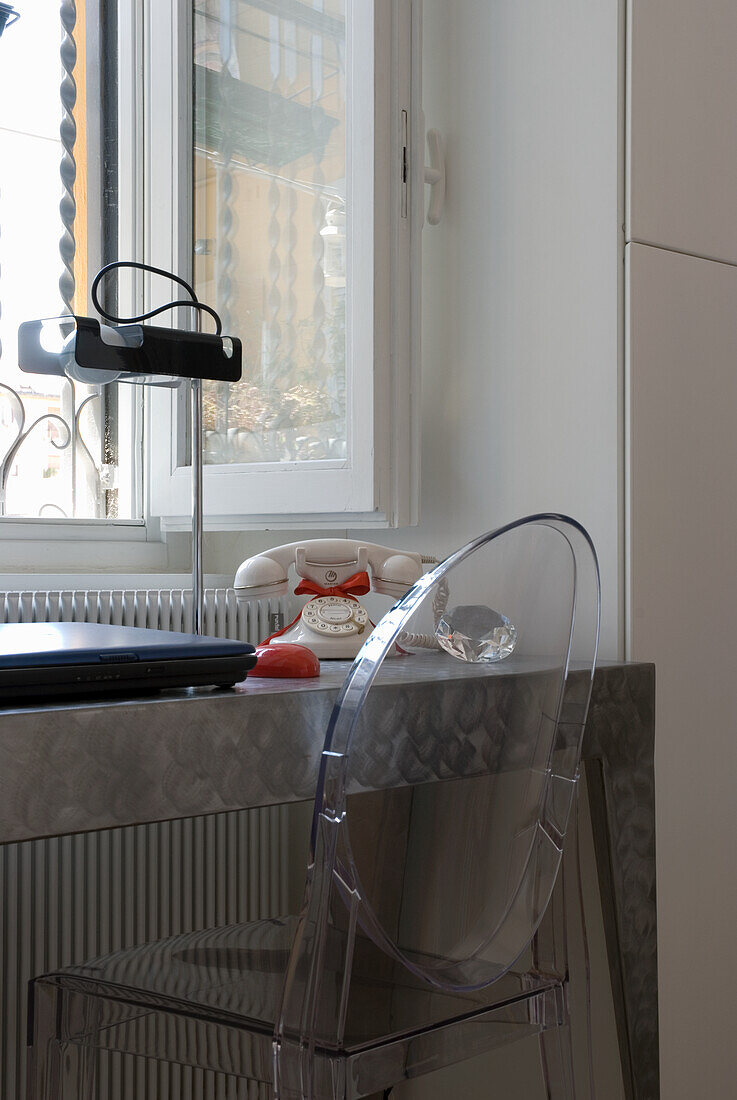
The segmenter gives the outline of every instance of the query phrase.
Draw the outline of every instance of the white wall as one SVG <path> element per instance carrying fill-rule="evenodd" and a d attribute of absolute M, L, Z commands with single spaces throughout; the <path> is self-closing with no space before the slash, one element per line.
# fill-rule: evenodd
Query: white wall
<path fill-rule="evenodd" d="M 537 510 L 559 510 L 575 516 L 589 528 L 601 557 L 604 601 L 603 654 L 617 656 L 621 639 L 620 426 L 618 207 L 618 114 L 619 18 L 617 0 L 456 0 L 425 0 L 424 101 L 427 125 L 440 127 L 447 141 L 448 183 L 446 215 L 440 228 L 425 228 L 423 243 L 423 374 L 422 520 L 419 528 L 375 537 L 441 556 L 488 528 Z"/>
<path fill-rule="evenodd" d="M 737 432 L 737 130 L 733 122 L 737 94 L 737 5 L 731 0 L 630 0 L 629 195 L 627 227 L 630 279 L 628 307 L 629 517 L 629 656 L 656 662 L 656 772 L 661 1089 L 664 1100 L 735 1096 L 734 983 L 737 974 L 731 946 L 737 921 L 737 857 L 735 853 L 735 775 L 737 771 L 737 724 L 731 692 L 736 670 L 734 627 L 737 604 Z"/>
<path fill-rule="evenodd" d="M 737 267 L 634 243 L 629 249 L 629 363 L 631 404 L 630 647 L 632 657 L 656 662 L 656 821 L 661 1065 L 661 1094 L 664 1100 L 691 1100 L 695 1096 L 727 1097 L 735 1094 L 733 985 L 737 974 L 730 946 L 737 921 L 737 856 L 735 852 L 735 780 L 737 765 L 734 706 L 737 521 L 734 494 L 737 477 L 737 323 Z"/>

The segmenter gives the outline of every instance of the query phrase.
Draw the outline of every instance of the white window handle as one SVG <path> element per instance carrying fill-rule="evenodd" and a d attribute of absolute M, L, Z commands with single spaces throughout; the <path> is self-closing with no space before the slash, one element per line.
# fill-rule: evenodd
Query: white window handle
<path fill-rule="evenodd" d="M 430 164 L 425 166 L 424 173 L 424 182 L 430 185 L 430 200 L 427 213 L 427 223 L 433 226 L 438 225 L 442 217 L 445 203 L 446 178 L 445 159 L 442 136 L 437 129 L 430 129 L 427 133 L 427 142 Z"/>

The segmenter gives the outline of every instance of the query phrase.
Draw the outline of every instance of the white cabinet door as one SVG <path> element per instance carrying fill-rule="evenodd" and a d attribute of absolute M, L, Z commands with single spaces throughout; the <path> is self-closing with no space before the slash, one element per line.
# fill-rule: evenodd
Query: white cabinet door
<path fill-rule="evenodd" d="M 662 1096 L 674 1100 L 734 1095 L 734 999 L 724 962 L 737 925 L 737 858 L 734 839 L 737 745 L 737 267 L 632 244 L 627 248 L 629 517 L 629 657 L 656 662 L 656 767 L 659 987 Z M 705 1011 L 692 1011 L 701 1001 Z"/>
<path fill-rule="evenodd" d="M 653 243 L 714 258 L 737 261 L 737 6 L 734 0 L 631 0 L 629 33 L 628 158 L 628 239 Z"/>

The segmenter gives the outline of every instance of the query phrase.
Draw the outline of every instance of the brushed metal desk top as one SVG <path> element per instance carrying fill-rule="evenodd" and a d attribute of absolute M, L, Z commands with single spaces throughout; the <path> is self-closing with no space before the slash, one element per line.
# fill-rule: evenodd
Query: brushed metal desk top
<path fill-rule="evenodd" d="M 248 679 L 234 691 L 192 689 L 144 697 L 85 702 L 73 701 L 0 709 L 0 843 L 296 801 L 313 797 L 319 759 L 329 715 L 350 662 L 323 662 L 321 677 L 311 680 Z M 386 691 L 405 700 L 404 710 L 427 725 L 447 674 L 443 655 L 426 654 L 386 662 L 381 675 Z M 649 665 L 605 665 L 596 672 L 591 718 L 603 707 L 609 723 L 630 741 L 633 732 L 626 702 L 647 703 Z M 491 689 L 534 674 L 541 666 L 528 661 L 520 667 L 501 666 Z M 398 782 L 384 753 L 382 769 L 376 769 L 373 778 L 376 788 Z M 469 690 L 482 690 L 490 677 L 480 678 L 472 664 L 468 669 Z M 591 737 L 587 728 L 585 753 L 598 753 L 600 737 Z M 632 750 L 647 748 L 637 736 Z M 452 661 L 454 678 L 459 666 Z"/>

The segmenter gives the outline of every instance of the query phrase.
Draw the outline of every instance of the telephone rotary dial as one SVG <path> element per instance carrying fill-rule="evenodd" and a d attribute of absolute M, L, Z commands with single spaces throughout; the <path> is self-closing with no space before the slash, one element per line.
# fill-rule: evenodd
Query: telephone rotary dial
<path fill-rule="evenodd" d="M 270 550 L 247 560 L 238 569 L 235 579 L 235 588 L 240 598 L 260 599 L 285 595 L 288 591 L 288 568 L 292 563 L 300 580 L 294 594 L 312 597 L 290 625 L 269 639 L 269 645 L 296 644 L 307 647 L 319 658 L 354 659 L 372 629 L 368 614 L 356 598 L 371 590 L 399 600 L 423 572 L 421 555 L 372 544 L 342 539 L 320 539 L 307 542 L 290 544 Z"/>
<path fill-rule="evenodd" d="M 320 596 L 312 598 L 303 610 L 301 618 L 305 625 L 318 634 L 334 638 L 348 636 L 363 633 L 369 620 L 367 611 L 357 602 L 338 596 Z"/>

